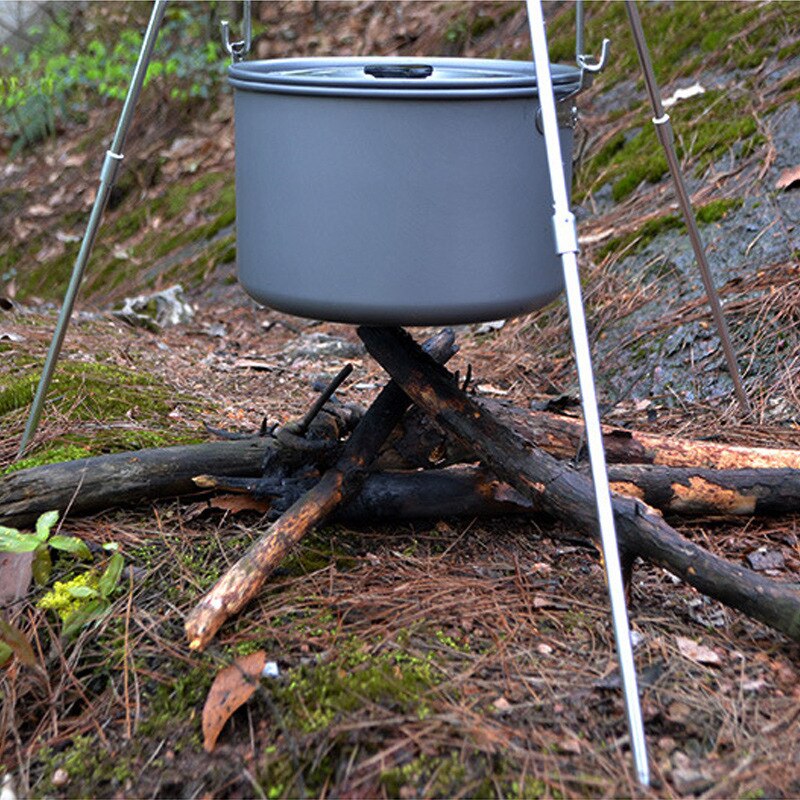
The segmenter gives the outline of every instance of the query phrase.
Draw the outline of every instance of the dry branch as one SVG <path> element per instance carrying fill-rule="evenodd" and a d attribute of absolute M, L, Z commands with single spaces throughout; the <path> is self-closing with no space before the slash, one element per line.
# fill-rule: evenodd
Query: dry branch
<path fill-rule="evenodd" d="M 459 389 L 450 373 L 425 355 L 407 334 L 399 329 L 361 327 L 359 335 L 370 353 L 416 403 L 476 455 L 501 478 L 549 512 L 581 530 L 594 539 L 598 537 L 593 489 L 590 479 L 566 464 L 557 460 L 499 422 Z M 635 499 L 614 494 L 613 503 L 620 546 L 625 556 L 639 556 L 665 568 L 700 591 L 767 624 L 796 640 L 800 640 L 800 590 L 768 580 L 745 568 L 731 564 L 689 541 L 664 522 L 655 510 Z"/>
<path fill-rule="evenodd" d="M 324 468 L 320 450 L 296 451 L 289 437 L 264 437 L 118 453 L 31 468 L 0 478 L 0 525 L 29 527 L 41 513 L 55 509 L 76 516 L 161 498 L 196 495 L 201 489 L 229 489 L 257 493 L 261 481 L 248 479 L 263 476 L 262 463 L 278 449 L 282 457 L 272 464 Z M 800 468 L 711 469 L 611 463 L 609 474 L 615 491 L 641 499 L 664 513 L 716 516 L 778 514 L 800 511 Z M 374 502 L 376 520 L 391 517 L 402 519 L 463 515 L 490 515 L 498 511 L 481 484 L 464 479 L 460 482 L 428 470 L 430 478 L 421 473 L 396 474 L 367 482 L 355 505 L 364 510 L 384 487 L 393 499 L 389 506 Z M 373 467 L 394 470 L 455 463 L 473 459 L 473 453 L 411 409 Z M 564 429 L 564 419 L 552 414 L 528 414 L 508 406 L 478 401 L 484 409 L 499 409 L 498 419 L 512 422 L 515 433 L 549 451 L 568 451 L 570 438 L 560 439 L 552 433 Z M 661 442 L 651 455 L 698 453 L 705 446 L 721 455 L 731 447 L 653 436 Z M 638 451 L 624 448 L 647 434 L 620 435 L 612 431 L 606 440 L 619 446 L 609 452 L 609 460 L 633 457 Z M 756 463 L 782 463 L 795 451 L 753 448 Z M 339 518 L 356 521 L 367 518 L 347 504 Z M 332 444 L 342 429 L 334 425 L 326 435 Z M 424 491 L 426 500 L 416 508 L 412 497 Z M 211 476 L 203 486 L 192 481 L 199 474 Z M 567 429 L 575 433 L 583 427 L 569 419 Z M 519 513 L 529 513 L 529 504 L 522 503 Z M 331 408 L 341 417 L 345 408 Z M 327 410 L 319 422 L 332 418 Z"/>
<path fill-rule="evenodd" d="M 268 529 L 202 599 L 190 613 L 185 623 L 185 630 L 191 650 L 204 648 L 229 616 L 237 612 L 256 595 L 265 580 L 300 539 L 317 524 L 322 521 L 341 503 L 358 492 L 366 477 L 368 468 L 380 448 L 408 407 L 410 402 L 402 390 L 390 381 L 364 415 L 348 440 L 335 466 L 327 471 L 316 485 L 296 502 Z M 450 330 L 431 338 L 426 346 L 435 359 L 445 361 L 454 353 L 454 336 Z"/>
<path fill-rule="evenodd" d="M 800 469 L 800 450 L 729 445 L 722 443 L 665 436 L 603 425 L 604 443 L 608 463 L 652 465 L 723 470 L 752 469 Z M 406 468 L 434 463 L 457 464 L 471 458 L 471 451 L 430 420 L 418 409 L 412 409 L 389 441 L 378 463 L 385 468 Z M 475 398 L 476 403 L 513 431 L 555 457 L 562 459 L 574 459 L 582 450 L 585 440 L 582 420 L 562 414 L 528 410 L 489 398 Z"/>

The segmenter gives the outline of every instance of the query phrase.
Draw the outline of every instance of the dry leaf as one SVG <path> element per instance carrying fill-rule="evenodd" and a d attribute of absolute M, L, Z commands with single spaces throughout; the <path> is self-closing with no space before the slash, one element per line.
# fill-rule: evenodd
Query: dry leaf
<path fill-rule="evenodd" d="M 29 589 L 32 577 L 32 560 L 33 556 L 32 552 L 18 553 L 2 552 L 0 556 L 0 607 L 9 605 L 26 596 Z"/>
<path fill-rule="evenodd" d="M 776 189 L 789 189 L 800 181 L 800 165 L 784 170 L 777 179 L 776 184 Z"/>
<path fill-rule="evenodd" d="M 497 712 L 504 712 L 510 710 L 512 707 L 511 703 L 503 696 L 499 696 L 498 698 L 494 700 L 492 704 Z"/>
<path fill-rule="evenodd" d="M 48 216 L 53 213 L 52 207 L 41 204 L 35 204 L 26 209 L 26 215 L 34 217 L 41 217 Z"/>
<path fill-rule="evenodd" d="M 227 494 L 214 497 L 209 502 L 210 507 L 228 511 L 234 514 L 244 511 L 252 510 L 261 513 L 266 513 L 270 507 L 270 503 L 265 501 L 258 500 L 246 494 Z"/>
<path fill-rule="evenodd" d="M 231 665 L 218 673 L 210 689 L 203 709 L 202 726 L 204 737 L 204 749 L 209 753 L 214 750 L 219 735 L 227 722 L 236 710 L 249 700 L 256 690 L 266 661 L 266 653 L 262 650 L 239 658 Z"/>
<path fill-rule="evenodd" d="M 714 650 L 706 646 L 684 637 L 676 637 L 676 642 L 679 652 L 686 658 L 696 663 L 714 665 L 718 665 L 722 662 L 719 654 Z"/>

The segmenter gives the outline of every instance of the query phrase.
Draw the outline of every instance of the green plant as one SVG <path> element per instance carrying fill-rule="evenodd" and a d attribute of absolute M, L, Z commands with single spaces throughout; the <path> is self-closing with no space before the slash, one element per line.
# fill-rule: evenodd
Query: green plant
<path fill-rule="evenodd" d="M 85 109 L 91 101 L 118 101 L 125 97 L 142 42 L 138 21 L 133 19 L 120 31 L 100 17 L 94 26 L 83 26 L 85 30 L 95 29 L 90 40 L 70 29 L 70 10 L 63 9 L 48 27 L 31 32 L 36 44 L 26 53 L 12 53 L 6 45 L 0 52 L 0 122 L 13 139 L 11 156 L 45 138 L 54 136 L 61 122 L 85 116 Z M 199 4 L 168 9 L 145 79 L 145 87 L 152 83 L 163 98 L 185 103 L 211 97 L 226 67 L 226 56 L 216 34 L 216 3 L 206 4 L 209 13 Z"/>
<path fill-rule="evenodd" d="M 92 556 L 85 542 L 76 537 L 50 534 L 58 519 L 58 511 L 50 511 L 40 516 L 37 521 L 35 532 L 30 534 L 22 533 L 17 529 L 0 526 L 0 551 L 14 553 L 33 553 L 32 571 L 35 580 L 42 586 L 46 583 L 52 571 L 52 561 L 49 548 L 69 553 L 85 560 L 91 560 Z"/>
<path fill-rule="evenodd" d="M 37 604 L 38 608 L 56 611 L 62 621 L 62 635 L 70 638 L 86 625 L 104 615 L 111 606 L 112 597 L 118 585 L 124 565 L 123 556 L 118 552 L 116 544 L 111 543 L 103 546 L 112 552 L 105 569 L 101 575 L 94 568 L 80 574 L 68 582 L 55 582 L 52 590 L 42 597 Z"/>
<path fill-rule="evenodd" d="M 105 613 L 111 605 L 111 598 L 119 582 L 124 564 L 124 560 L 115 543 L 103 545 L 111 554 L 105 569 L 101 575 L 93 568 L 65 582 L 56 581 L 52 590 L 43 596 L 37 604 L 39 608 L 56 611 L 62 620 L 62 635 L 69 637 L 73 635 L 85 625 Z M 51 511 L 39 516 L 34 533 L 23 533 L 16 529 L 0 526 L 0 552 L 21 553 L 33 553 L 32 571 L 35 581 L 42 586 L 46 583 L 52 571 L 52 561 L 50 549 L 68 553 L 84 560 L 92 560 L 92 554 L 85 542 L 77 537 L 50 534 L 58 519 L 58 511 Z M 0 649 L 0 663 L 7 659 L 10 654 L 7 646 Z M 5 632 L 0 639 L 6 639 Z"/>

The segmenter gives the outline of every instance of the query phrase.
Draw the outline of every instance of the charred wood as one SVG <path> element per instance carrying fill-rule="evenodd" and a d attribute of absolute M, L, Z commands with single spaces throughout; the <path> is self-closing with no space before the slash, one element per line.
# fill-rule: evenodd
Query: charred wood
<path fill-rule="evenodd" d="M 198 650 L 206 646 L 229 616 L 236 613 L 255 596 L 269 575 L 306 533 L 329 516 L 340 504 L 358 492 L 367 476 L 367 472 L 380 447 L 410 405 L 407 395 L 393 382 L 389 382 L 364 415 L 349 438 L 334 466 L 326 471 L 318 483 L 290 507 L 250 548 L 198 603 L 185 620 L 185 632 L 191 649 Z M 445 362 L 455 351 L 453 331 L 446 331 L 431 338 L 426 345 L 430 358 Z"/>
<path fill-rule="evenodd" d="M 592 481 L 573 468 L 536 447 L 503 424 L 460 390 L 449 372 L 426 356 L 407 333 L 399 329 L 360 327 L 359 335 L 370 353 L 417 405 L 430 415 L 497 475 L 548 512 L 574 526 L 596 541 L 598 534 Z M 639 500 L 616 494 L 612 497 L 618 536 L 623 558 L 638 556 L 665 568 L 703 593 L 745 613 L 796 640 L 800 640 L 800 589 L 772 581 L 710 553 L 684 537 L 664 522 L 659 513 Z"/>

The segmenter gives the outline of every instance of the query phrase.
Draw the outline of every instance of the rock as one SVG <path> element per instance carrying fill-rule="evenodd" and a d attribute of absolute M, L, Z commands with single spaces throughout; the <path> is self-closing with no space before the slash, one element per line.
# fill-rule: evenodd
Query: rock
<path fill-rule="evenodd" d="M 304 358 L 318 359 L 330 357 L 346 359 L 364 356 L 365 350 L 364 345 L 322 333 L 303 334 L 294 341 L 289 343 L 283 350 L 283 354 L 291 359 Z"/>
<path fill-rule="evenodd" d="M 681 751 L 676 751 L 672 756 L 672 764 L 671 777 L 674 788 L 680 795 L 699 794 L 714 785 L 714 778 L 697 765 L 691 758 Z"/>
<path fill-rule="evenodd" d="M 769 550 L 765 547 L 760 547 L 748 554 L 746 558 L 751 568 L 756 571 L 761 571 L 777 569 L 782 569 L 785 565 L 785 560 L 782 552 L 775 550 Z"/>
<path fill-rule="evenodd" d="M 70 780 L 70 776 L 66 770 L 62 768 L 57 768 L 52 775 L 51 782 L 54 787 L 58 788 L 62 788 L 68 785 Z"/>
<path fill-rule="evenodd" d="M 194 309 L 186 300 L 182 286 L 176 285 L 167 289 L 148 295 L 143 295 L 124 299 L 122 308 L 113 310 L 113 315 L 135 327 L 142 327 L 157 332 L 163 328 L 189 322 L 194 318 Z"/>

